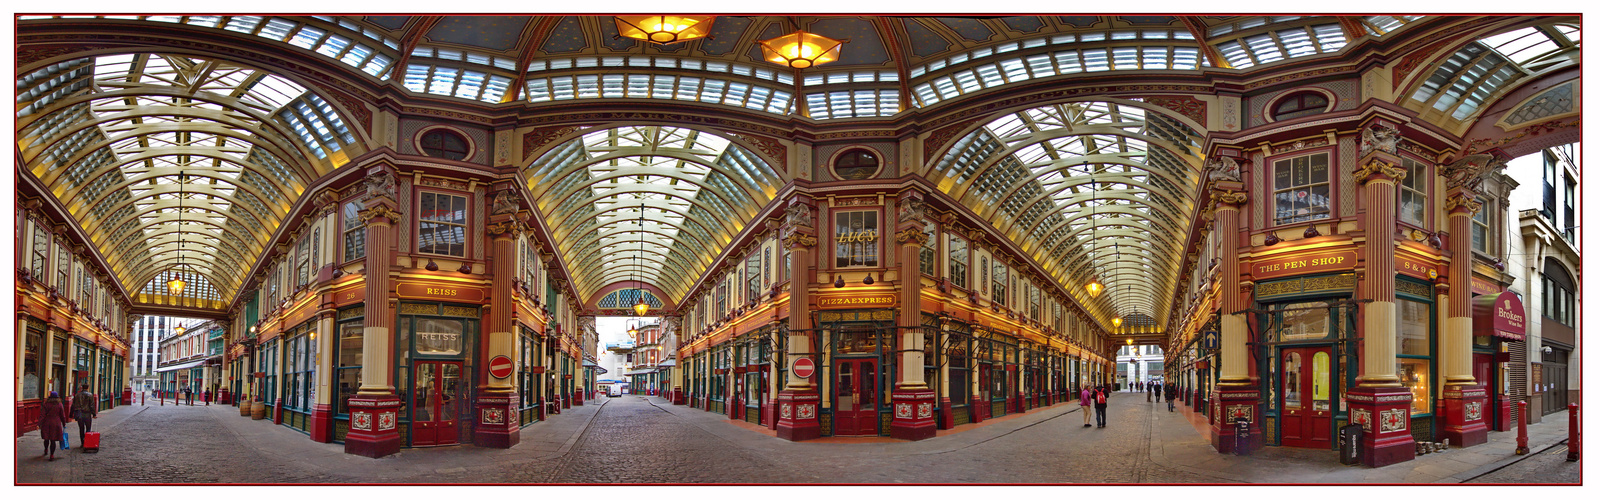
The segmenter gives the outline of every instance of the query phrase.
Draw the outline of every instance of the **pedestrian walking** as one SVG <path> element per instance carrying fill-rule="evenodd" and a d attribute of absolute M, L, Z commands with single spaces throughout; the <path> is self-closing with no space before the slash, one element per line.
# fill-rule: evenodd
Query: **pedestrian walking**
<path fill-rule="evenodd" d="M 78 443 L 82 443 L 86 433 L 92 431 L 92 421 L 97 415 L 97 406 L 94 396 L 89 391 L 89 386 L 85 384 L 80 386 L 79 392 L 73 396 L 71 404 L 72 412 L 72 418 L 77 421 L 80 439 Z"/>
<path fill-rule="evenodd" d="M 40 456 L 47 456 L 49 461 L 53 461 L 55 451 L 65 433 L 64 428 L 67 418 L 66 411 L 58 392 L 52 391 L 42 405 L 38 426 L 45 445 L 45 452 Z"/>
<path fill-rule="evenodd" d="M 1080 409 L 1083 414 L 1083 427 L 1091 427 L 1090 419 L 1092 411 L 1091 409 L 1093 394 L 1089 387 L 1085 386 L 1080 391 L 1079 397 Z"/>
<path fill-rule="evenodd" d="M 1097 391 L 1094 397 L 1094 404 L 1098 428 L 1104 428 L 1106 424 L 1107 402 L 1110 391 L 1110 387 L 1102 386 Z"/>
<path fill-rule="evenodd" d="M 1146 384 L 1145 392 L 1147 393 L 1147 402 L 1152 402 L 1154 394 L 1154 385 L 1154 383 Z"/>
<path fill-rule="evenodd" d="M 208 388 L 203 391 L 203 401 L 205 405 L 209 406 L 211 400 L 212 394 L 211 390 Z"/>
<path fill-rule="evenodd" d="M 1173 412 L 1175 408 L 1175 401 L 1177 394 L 1177 389 L 1175 385 L 1164 385 L 1165 393 L 1165 398 L 1169 412 Z"/>

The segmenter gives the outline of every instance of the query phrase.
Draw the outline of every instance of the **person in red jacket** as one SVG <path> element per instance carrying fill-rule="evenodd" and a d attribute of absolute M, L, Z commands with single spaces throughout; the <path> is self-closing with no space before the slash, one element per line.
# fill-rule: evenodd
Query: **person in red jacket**
<path fill-rule="evenodd" d="M 45 453 L 40 456 L 48 456 L 50 461 L 54 461 L 54 454 L 59 442 L 65 434 L 64 427 L 67 421 L 66 412 L 62 401 L 58 393 L 52 391 L 42 406 L 38 425 L 42 437 L 45 443 Z"/>

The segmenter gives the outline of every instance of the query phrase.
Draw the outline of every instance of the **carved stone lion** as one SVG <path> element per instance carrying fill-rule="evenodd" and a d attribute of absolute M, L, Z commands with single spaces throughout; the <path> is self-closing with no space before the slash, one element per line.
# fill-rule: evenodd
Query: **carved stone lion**
<path fill-rule="evenodd" d="M 790 205 L 786 208 L 786 220 L 785 224 L 791 228 L 808 227 L 814 227 L 813 218 L 810 207 L 802 204 L 795 203 Z"/>
<path fill-rule="evenodd" d="M 367 200 L 383 197 L 394 198 L 397 192 L 396 185 L 396 181 L 393 175 L 387 171 L 380 171 L 379 173 L 367 178 L 366 183 L 367 192 L 362 199 Z"/>
<path fill-rule="evenodd" d="M 1230 181 L 1237 182 L 1242 181 L 1241 169 L 1237 162 L 1232 158 L 1224 156 L 1214 156 L 1209 163 L 1209 170 L 1208 177 L 1210 181 Z"/>
<path fill-rule="evenodd" d="M 501 214 L 511 214 L 517 212 L 518 204 L 510 190 L 502 190 L 496 194 L 493 203 L 493 209 L 491 213 L 496 215 Z"/>
<path fill-rule="evenodd" d="M 1380 151 L 1388 153 L 1395 153 L 1397 144 L 1400 138 L 1398 131 L 1386 127 L 1375 126 L 1364 128 L 1361 133 L 1360 156 L 1364 157 L 1374 151 Z"/>
<path fill-rule="evenodd" d="M 898 222 L 920 222 L 924 219 L 925 202 L 919 198 L 915 197 L 908 197 L 901 201 L 899 209 Z"/>

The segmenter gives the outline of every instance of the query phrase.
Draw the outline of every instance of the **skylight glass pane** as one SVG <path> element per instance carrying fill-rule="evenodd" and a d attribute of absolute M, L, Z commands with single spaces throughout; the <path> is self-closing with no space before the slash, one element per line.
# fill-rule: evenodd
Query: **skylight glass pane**
<path fill-rule="evenodd" d="M 1053 54 L 1057 65 L 1061 74 L 1069 74 L 1083 71 L 1077 51 L 1064 51 Z"/>
<path fill-rule="evenodd" d="M 1291 58 L 1307 55 L 1316 54 L 1316 50 L 1312 43 L 1310 36 L 1304 29 L 1296 28 L 1298 29 L 1282 30 L 1277 32 L 1279 38 L 1288 54 Z"/>
<path fill-rule="evenodd" d="M 300 30 L 288 41 L 288 43 L 305 49 L 310 49 L 314 47 L 327 32 L 310 26 L 302 26 Z"/>
<path fill-rule="evenodd" d="M 818 93 L 813 93 L 806 96 L 807 107 L 810 112 L 811 119 L 825 119 L 830 118 L 827 102 L 826 94 Z"/>
<path fill-rule="evenodd" d="M 1111 69 L 1108 55 L 1106 49 L 1085 49 L 1081 51 L 1084 62 L 1084 66 L 1086 70 L 1092 72 L 1105 71 Z"/>
<path fill-rule="evenodd" d="M 1112 50 L 1114 68 L 1120 70 L 1140 69 L 1138 57 L 1138 49 L 1135 47 L 1117 47 Z"/>
<path fill-rule="evenodd" d="M 428 93 L 440 95 L 450 95 L 459 71 L 458 69 L 445 67 L 435 67 L 428 89 Z"/>
<path fill-rule="evenodd" d="M 338 57 L 343 51 L 345 47 L 349 46 L 351 40 L 345 37 L 337 35 L 330 35 L 321 46 L 316 49 L 316 52 L 327 57 Z"/>
<path fill-rule="evenodd" d="M 257 34 L 261 37 L 281 41 L 287 38 L 297 24 L 278 18 L 272 18 L 268 22 Z"/>
<path fill-rule="evenodd" d="M 1283 53 L 1279 48 L 1270 35 L 1263 34 L 1244 38 L 1244 43 L 1248 46 L 1249 50 L 1254 54 L 1256 61 L 1263 64 L 1284 59 Z"/>

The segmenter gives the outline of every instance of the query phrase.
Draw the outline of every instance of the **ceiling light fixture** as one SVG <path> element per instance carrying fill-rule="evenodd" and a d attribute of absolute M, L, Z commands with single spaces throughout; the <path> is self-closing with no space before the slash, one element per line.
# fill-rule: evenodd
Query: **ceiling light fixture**
<path fill-rule="evenodd" d="M 841 46 L 849 40 L 837 40 L 800 30 L 796 25 L 793 33 L 770 39 L 757 41 L 762 50 L 763 57 L 770 62 L 781 64 L 797 69 L 804 69 L 838 60 Z M 791 20 L 791 24 L 796 24 Z"/>
<path fill-rule="evenodd" d="M 1097 235 L 1097 221 L 1095 215 L 1095 202 L 1094 198 L 1097 198 L 1097 186 L 1092 179 L 1091 184 L 1092 193 L 1090 202 L 1091 204 L 1091 219 L 1092 229 L 1090 262 L 1094 261 L 1095 253 L 1098 240 Z M 1098 278 L 1098 276 L 1091 276 L 1090 281 L 1084 285 L 1086 291 L 1091 298 L 1096 298 L 1105 290 L 1105 286 Z"/>
<path fill-rule="evenodd" d="M 638 299 L 633 308 L 637 315 L 642 317 L 649 312 L 650 307 L 644 299 L 644 292 L 642 289 L 642 281 L 636 280 L 638 287 Z M 639 270 L 637 260 L 644 251 L 644 218 L 645 204 L 641 201 L 639 224 L 640 238 L 640 251 L 635 257 L 635 273 Z"/>
<path fill-rule="evenodd" d="M 641 16 L 613 16 L 620 37 L 636 39 L 660 45 L 665 45 L 708 37 L 714 20 L 716 16 L 660 15 Z"/>
<path fill-rule="evenodd" d="M 171 296 L 179 296 L 185 288 L 187 284 L 181 277 L 181 271 L 183 264 L 183 223 L 182 219 L 184 192 L 185 176 L 180 169 L 178 176 L 178 182 L 180 187 L 180 191 L 178 195 L 178 206 L 177 210 L 178 218 L 177 222 L 178 244 L 178 263 L 173 270 L 173 278 L 166 283 Z"/>

